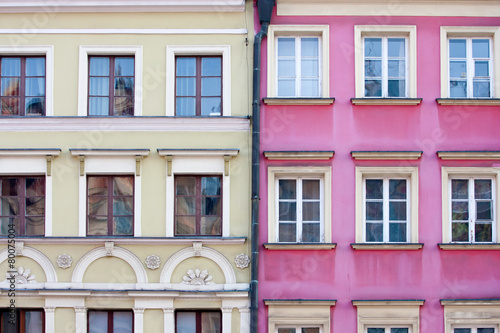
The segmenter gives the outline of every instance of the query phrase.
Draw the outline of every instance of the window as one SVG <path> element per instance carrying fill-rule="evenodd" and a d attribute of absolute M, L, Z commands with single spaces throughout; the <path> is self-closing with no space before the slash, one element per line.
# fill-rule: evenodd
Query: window
<path fill-rule="evenodd" d="M 198 56 L 194 57 L 184 56 L 180 56 L 176 58 L 176 116 L 218 116 L 222 115 L 222 57 L 218 56 Z"/>
<path fill-rule="evenodd" d="M 33 176 L 21 177 L 19 176 L 7 177 L 0 177 L 0 195 L 1 205 L 0 216 L 1 222 L 0 235 L 8 235 L 8 230 L 13 227 L 16 231 L 16 235 L 25 236 L 43 236 L 45 233 L 45 176 Z"/>
<path fill-rule="evenodd" d="M 409 192 L 408 179 L 402 178 L 364 178 L 364 193 L 365 203 L 364 207 L 365 227 L 365 242 L 407 242 L 408 238 L 409 216 Z"/>
<path fill-rule="evenodd" d="M 88 333 L 133 333 L 133 311 L 114 311 L 88 310 Z"/>
<path fill-rule="evenodd" d="M 324 241 L 323 220 L 323 184 L 321 178 L 305 178 L 301 177 L 295 178 L 288 178 L 284 177 L 276 179 L 278 192 L 276 205 L 277 209 L 278 233 L 278 242 L 319 242 Z"/>
<path fill-rule="evenodd" d="M 444 323 L 445 321 L 444 333 L 498 333 L 500 328 L 500 313 L 499 300 L 493 299 L 456 300 L 452 299 L 450 300 L 441 300 L 441 303 L 444 307 Z"/>
<path fill-rule="evenodd" d="M 1 332 L 10 333 L 41 333 L 45 332 L 44 315 L 44 311 L 40 309 L 0 309 L 1 314 L 0 321 Z"/>
<path fill-rule="evenodd" d="M 407 38 L 401 37 L 366 37 L 363 39 L 364 53 L 364 72 L 365 88 L 364 93 L 365 97 L 407 97 Z"/>
<path fill-rule="evenodd" d="M 356 243 L 418 243 L 418 167 L 356 167 Z"/>
<path fill-rule="evenodd" d="M 277 332 L 278 333 L 320 333 L 320 329 L 319 327 L 301 326 L 297 326 L 293 327 L 278 327 Z"/>
<path fill-rule="evenodd" d="M 221 312 L 217 311 L 176 311 L 176 333 L 222 333 L 222 319 Z"/>
<path fill-rule="evenodd" d="M 95 116 L 115 116 L 134 115 L 134 57 L 118 56 L 91 56 L 89 59 L 89 86 L 88 115 Z"/>
<path fill-rule="evenodd" d="M 0 57 L 0 82 L 1 116 L 28 116 L 45 115 L 45 90 L 46 85 L 45 74 L 45 56 L 27 56 L 23 57 L 10 56 L 6 57 Z"/>
<path fill-rule="evenodd" d="M 175 183 L 176 200 L 175 211 L 175 235 L 178 236 L 182 235 L 221 236 L 222 212 L 222 180 L 220 176 L 175 176 Z"/>
<path fill-rule="evenodd" d="M 321 98 L 329 96 L 329 74 L 328 70 L 329 54 L 329 26 L 317 25 L 292 26 L 286 25 L 272 25 L 269 27 L 268 40 L 268 97 L 291 98 Z"/>
<path fill-rule="evenodd" d="M 354 104 L 367 104 L 359 99 L 366 98 L 390 99 L 395 98 L 394 103 L 410 103 L 418 104 L 421 99 L 417 99 L 416 81 L 416 26 L 382 25 L 355 25 L 355 74 L 356 86 Z"/>
<path fill-rule="evenodd" d="M 91 236 L 106 235 L 124 236 L 133 235 L 134 197 L 134 176 L 88 176 L 87 180 L 88 192 L 88 208 L 87 212 L 88 218 L 88 222 L 87 235 Z"/>
<path fill-rule="evenodd" d="M 409 328 L 403 327 L 371 327 L 367 328 L 367 333 L 410 333 Z"/>
<path fill-rule="evenodd" d="M 331 241 L 331 169 L 327 167 L 268 167 L 268 213 L 269 243 L 322 243 Z"/>
<path fill-rule="evenodd" d="M 455 327 L 457 328 L 453 328 L 453 333 L 495 333 L 495 328 L 493 327 L 469 327 L 465 328 L 461 327 Z"/>

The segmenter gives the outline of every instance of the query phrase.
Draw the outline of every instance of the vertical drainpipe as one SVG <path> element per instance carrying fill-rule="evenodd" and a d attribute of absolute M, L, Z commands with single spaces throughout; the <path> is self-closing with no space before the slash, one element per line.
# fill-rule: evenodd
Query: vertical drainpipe
<path fill-rule="evenodd" d="M 251 226 L 251 274 L 250 297 L 250 333 L 258 333 L 258 295 L 259 233 L 260 167 L 260 100 L 261 48 L 262 39 L 267 36 L 268 27 L 270 22 L 275 0 L 257 0 L 258 13 L 261 25 L 261 29 L 255 36 L 254 41 L 253 74 L 252 120 L 252 189 L 251 197 L 252 203 Z"/>

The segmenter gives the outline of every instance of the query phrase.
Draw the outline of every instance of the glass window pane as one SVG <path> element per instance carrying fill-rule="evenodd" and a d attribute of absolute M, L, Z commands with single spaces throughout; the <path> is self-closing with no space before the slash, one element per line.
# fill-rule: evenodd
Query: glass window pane
<path fill-rule="evenodd" d="M 177 197 L 176 200 L 176 215 L 195 215 L 196 207 L 196 198 L 194 197 Z"/>
<path fill-rule="evenodd" d="M 19 58 L 2 58 L 1 63 L 1 76 L 20 76 L 21 74 L 21 59 Z"/>
<path fill-rule="evenodd" d="M 182 57 L 176 59 L 177 64 L 176 68 L 177 72 L 176 75 L 179 76 L 195 76 L 196 74 L 196 58 L 186 58 Z"/>
<path fill-rule="evenodd" d="M 296 333 L 296 330 L 293 328 L 278 328 L 278 333 Z"/>
<path fill-rule="evenodd" d="M 89 311 L 89 317 L 88 321 L 89 333 L 107 333 L 108 321 L 108 313 L 104 311 Z"/>
<path fill-rule="evenodd" d="M 489 77 L 489 62 L 487 61 L 476 61 L 474 62 L 475 70 L 475 76 L 485 77 Z"/>
<path fill-rule="evenodd" d="M 302 217 L 303 221 L 320 221 L 320 203 L 318 202 L 303 202 L 303 208 L 302 212 L 303 216 Z"/>
<path fill-rule="evenodd" d="M 87 181 L 88 183 L 88 195 L 102 195 L 106 196 L 108 192 L 107 193 L 108 185 L 108 179 L 105 177 L 98 177 L 92 176 L 94 177 L 88 177 Z"/>
<path fill-rule="evenodd" d="M 318 57 L 319 53 L 319 39 L 314 37 L 309 37 L 305 38 L 301 38 L 301 56 L 304 57 Z"/>
<path fill-rule="evenodd" d="M 196 183 L 196 178 L 194 177 L 176 177 L 176 195 L 195 195 Z"/>
<path fill-rule="evenodd" d="M 204 116 L 217 116 L 221 115 L 221 98 L 219 97 L 203 97 L 201 100 L 201 115 Z"/>
<path fill-rule="evenodd" d="M 465 81 L 450 81 L 450 97 L 457 98 L 463 97 L 467 97 L 467 82 Z"/>
<path fill-rule="evenodd" d="M 221 198 L 219 197 L 203 197 L 201 203 L 201 215 L 221 215 Z"/>
<path fill-rule="evenodd" d="M 45 78 L 26 78 L 26 88 L 25 95 L 28 96 L 44 96 L 45 94 Z"/>
<path fill-rule="evenodd" d="M 131 216 L 118 216 L 113 218 L 113 235 L 132 235 L 133 233 L 133 217 Z"/>
<path fill-rule="evenodd" d="M 26 58 L 26 76 L 45 76 L 45 58 Z"/>
<path fill-rule="evenodd" d="M 201 333 L 220 333 L 221 331 L 221 313 L 219 312 L 202 312 L 201 315 Z"/>
<path fill-rule="evenodd" d="M 24 200 L 26 200 L 26 204 L 25 208 L 26 212 L 26 215 L 31 216 L 43 216 L 45 213 L 45 201 L 44 197 L 29 197 Z"/>
<path fill-rule="evenodd" d="M 311 327 L 313 328 L 302 328 L 302 333 L 320 333 L 319 328 Z"/>
<path fill-rule="evenodd" d="M 195 235 L 196 233 L 196 222 L 195 217 L 182 217 L 176 216 L 175 221 L 176 226 L 175 227 L 175 231 L 176 235 Z"/>
<path fill-rule="evenodd" d="M 295 242 L 297 241 L 296 236 L 296 224 L 294 223 L 279 223 L 279 242 Z"/>
<path fill-rule="evenodd" d="M 383 328 L 368 328 L 367 331 L 369 333 L 384 333 L 385 331 L 385 329 Z"/>
<path fill-rule="evenodd" d="M 383 197 L 383 180 L 381 179 L 366 179 L 365 183 L 366 189 L 366 199 L 382 199 Z"/>
<path fill-rule="evenodd" d="M 202 78 L 201 81 L 201 96 L 221 96 L 221 78 Z"/>
<path fill-rule="evenodd" d="M 100 116 L 105 116 L 109 115 L 109 98 L 107 97 L 90 97 L 89 100 L 89 115 Z"/>
<path fill-rule="evenodd" d="M 200 234 L 203 235 L 221 235 L 221 219 L 220 217 L 212 216 L 204 216 L 206 217 L 201 217 L 200 222 L 200 229 L 201 227 Z"/>
<path fill-rule="evenodd" d="M 196 333 L 196 313 L 194 312 L 177 312 L 176 315 L 176 319 L 177 333 Z"/>
<path fill-rule="evenodd" d="M 468 180 L 464 179 L 453 179 L 451 180 L 452 192 L 452 199 L 468 199 Z"/>
<path fill-rule="evenodd" d="M 464 221 L 469 219 L 468 206 L 468 202 L 452 202 L 452 220 L 460 220 Z"/>
<path fill-rule="evenodd" d="M 302 79 L 301 84 L 301 97 L 318 97 L 319 95 L 319 80 L 317 79 Z"/>
<path fill-rule="evenodd" d="M 201 180 L 201 194 L 204 195 L 220 195 L 221 193 L 221 178 L 219 177 L 202 177 Z"/>
<path fill-rule="evenodd" d="M 381 202 L 366 202 L 366 220 L 377 221 L 379 221 L 383 220 L 383 203 Z"/>
<path fill-rule="evenodd" d="M 92 77 L 90 78 L 89 87 L 89 95 L 94 96 L 108 96 L 109 94 L 109 78 L 107 77 Z"/>
<path fill-rule="evenodd" d="M 2 78 L 1 81 L 1 95 L 4 96 L 19 96 L 20 92 L 20 79 L 18 78 Z"/>
<path fill-rule="evenodd" d="M 107 57 L 91 57 L 90 60 L 90 69 L 89 71 L 91 76 L 109 76 L 109 63 L 110 59 Z"/>
<path fill-rule="evenodd" d="M 195 116 L 196 114 L 196 99 L 193 97 L 185 97 L 179 98 L 180 97 L 176 98 L 176 115 L 179 116 Z"/>
<path fill-rule="evenodd" d="M 296 221 L 296 202 L 280 202 L 279 205 L 279 221 Z"/>
<path fill-rule="evenodd" d="M 114 87 L 114 95 L 117 96 L 133 96 L 134 94 L 134 78 L 126 77 L 122 77 L 120 78 L 115 78 Z"/>
<path fill-rule="evenodd" d="M 391 97 L 402 97 L 406 96 L 406 91 L 405 80 L 388 80 L 388 96 Z"/>
<path fill-rule="evenodd" d="M 454 333 L 471 333 L 471 329 L 469 328 L 455 328 L 454 331 Z"/>
<path fill-rule="evenodd" d="M 1 322 L 0 331 L 3 333 L 17 333 L 19 330 L 18 326 L 19 324 L 19 320 L 16 320 L 12 322 L 12 323 L 8 321 L 11 319 L 10 315 L 11 315 L 9 311 L 2 311 L 1 314 Z M 15 315 L 17 316 L 17 312 L 12 313 L 13 317 Z"/>
<path fill-rule="evenodd" d="M 295 96 L 296 92 L 295 91 L 295 79 L 278 79 L 278 97 L 291 97 Z"/>
<path fill-rule="evenodd" d="M 15 235 L 19 235 L 19 222 L 18 218 L 10 217 L 4 217 L 0 218 L 0 234 L 3 235 L 8 235 L 9 233 L 9 229 L 10 229 L 9 225 L 14 225 L 15 233 Z"/>
<path fill-rule="evenodd" d="M 30 98 L 25 98 L 25 115 L 29 116 L 30 115 L 44 115 L 45 113 L 45 98 L 35 97 L 28 97 Z"/>
<path fill-rule="evenodd" d="M 120 215 L 133 215 L 134 199 L 133 197 L 120 197 L 118 198 L 114 198 L 113 201 L 113 215 L 117 216 Z"/>
<path fill-rule="evenodd" d="M 450 39 L 449 42 L 449 48 L 450 58 L 466 58 L 466 40 L 464 39 Z"/>
<path fill-rule="evenodd" d="M 296 180 L 292 179 L 280 179 L 279 182 L 279 199 L 296 199 Z"/>
<path fill-rule="evenodd" d="M 303 180 L 302 183 L 302 195 L 303 199 L 319 199 L 320 197 L 320 180 Z"/>
<path fill-rule="evenodd" d="M 132 176 L 116 176 L 118 177 L 113 177 L 113 195 L 128 196 L 132 196 L 134 193 L 134 177 Z"/>
<path fill-rule="evenodd" d="M 490 223 L 476 223 L 475 226 L 475 242 L 492 242 L 492 224 Z"/>
<path fill-rule="evenodd" d="M 391 57 L 405 57 L 405 39 L 403 38 L 388 38 L 387 43 L 388 41 L 388 56 Z"/>
<path fill-rule="evenodd" d="M 40 217 L 26 217 L 25 224 L 25 232 L 24 230 L 25 235 L 29 235 L 33 236 L 37 235 L 40 236 L 45 234 L 44 229 L 44 224 L 45 224 L 43 215 Z"/>
<path fill-rule="evenodd" d="M 469 224 L 467 223 L 459 223 L 453 222 L 452 225 L 452 241 L 467 242 L 469 241 L 469 236 L 468 238 L 469 232 Z"/>
<path fill-rule="evenodd" d="M 477 331 L 477 333 L 495 333 L 495 329 L 493 328 L 478 328 Z"/>
<path fill-rule="evenodd" d="M 406 199 L 407 186 L 407 182 L 406 179 L 390 179 L 389 182 L 389 199 Z"/>
<path fill-rule="evenodd" d="M 203 76 L 221 76 L 221 60 L 223 60 L 219 57 L 209 57 L 205 58 L 202 58 L 201 61 L 202 62 L 201 67 L 202 65 L 201 74 Z"/>
<path fill-rule="evenodd" d="M 320 224 L 318 223 L 304 223 L 302 227 L 302 242 L 320 242 Z"/>
<path fill-rule="evenodd" d="M 392 221 L 406 221 L 407 217 L 407 215 L 406 217 L 407 207 L 406 202 L 389 202 L 389 220 Z"/>
<path fill-rule="evenodd" d="M 95 196 L 90 196 L 88 199 L 88 215 L 92 216 L 97 215 L 106 216 L 108 213 L 108 204 L 107 197 Z"/>
<path fill-rule="evenodd" d="M 196 94 L 196 79 L 194 78 L 177 78 L 176 81 L 176 96 L 195 96 Z"/>
<path fill-rule="evenodd" d="M 408 328 L 391 328 L 391 333 L 408 333 Z"/>
<path fill-rule="evenodd" d="M 389 223 L 389 242 L 406 242 L 407 240 L 406 232 L 407 230 L 407 224 L 405 223 Z"/>
<path fill-rule="evenodd" d="M 98 217 L 92 216 L 94 217 L 89 217 L 87 234 L 90 235 L 108 235 L 108 231 L 107 224 L 108 221 L 106 216 L 96 216 Z"/>
<path fill-rule="evenodd" d="M 5 116 L 12 115 L 19 115 L 19 109 L 20 99 L 18 98 L 2 98 L 1 101 L 1 114 Z"/>
<path fill-rule="evenodd" d="M 480 97 L 490 97 L 490 82 L 488 81 L 474 81 L 473 84 L 473 97 L 479 98 Z"/>
<path fill-rule="evenodd" d="M 115 58 L 115 65 L 114 72 L 116 76 L 134 76 L 134 58 L 132 57 L 123 57 L 117 58 L 119 57 Z"/>
<path fill-rule="evenodd" d="M 365 97 L 381 97 L 382 95 L 382 87 L 381 80 L 365 80 Z"/>
<path fill-rule="evenodd" d="M 466 62 L 464 61 L 451 61 L 450 64 L 450 77 L 453 78 L 466 78 L 467 76 L 467 69 Z"/>
<path fill-rule="evenodd" d="M 134 102 L 133 97 L 118 97 L 114 98 L 114 110 L 113 115 L 116 116 L 122 116 L 133 115 L 134 106 Z"/>
<path fill-rule="evenodd" d="M 295 38 L 278 38 L 278 44 L 277 42 L 278 52 L 278 57 L 285 56 L 295 56 Z"/>
<path fill-rule="evenodd" d="M 477 202 L 476 203 L 476 218 L 477 220 L 490 221 L 492 220 L 492 201 L 479 201 Z"/>
<path fill-rule="evenodd" d="M 295 59 L 279 59 L 278 62 L 277 75 L 280 77 L 294 77 L 296 76 L 295 69 Z"/>
<path fill-rule="evenodd" d="M 383 240 L 383 224 L 381 223 L 366 223 L 366 242 L 382 242 Z"/>
<path fill-rule="evenodd" d="M 113 332 L 116 333 L 132 333 L 133 331 L 133 314 L 130 312 L 120 311 L 118 311 L 113 313 Z"/>
<path fill-rule="evenodd" d="M 380 38 L 365 38 L 364 49 L 365 47 L 365 57 L 381 57 L 382 55 L 382 39 Z"/>
<path fill-rule="evenodd" d="M 319 77 L 319 61 L 316 59 L 303 59 L 301 62 L 301 76 L 304 77 Z"/>
<path fill-rule="evenodd" d="M 487 39 L 473 39 L 472 42 L 472 48 L 473 58 L 488 58 L 490 57 L 489 48 L 489 40 Z"/>
<path fill-rule="evenodd" d="M 406 69 L 405 68 L 405 61 L 403 60 L 389 60 L 388 63 L 388 77 L 400 78 L 404 78 Z"/>
<path fill-rule="evenodd" d="M 0 195 L 3 196 L 17 196 L 18 194 L 19 178 L 3 178 L 0 180 L 1 182 L 0 191 L 1 191 Z"/>
<path fill-rule="evenodd" d="M 381 60 L 365 60 L 365 76 L 368 77 L 381 77 L 382 75 L 382 64 Z"/>
<path fill-rule="evenodd" d="M 20 209 L 19 198 L 1 198 L 0 200 L 1 206 L 1 210 L 0 212 L 2 216 L 8 216 L 19 215 L 20 211 L 18 210 Z"/>

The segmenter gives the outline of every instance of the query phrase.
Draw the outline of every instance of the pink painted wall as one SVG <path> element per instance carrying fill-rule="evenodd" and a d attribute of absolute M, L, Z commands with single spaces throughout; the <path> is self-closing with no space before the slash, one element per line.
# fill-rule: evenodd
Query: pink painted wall
<path fill-rule="evenodd" d="M 500 264 L 500 251 L 442 251 L 436 245 L 442 242 L 441 203 L 441 166 L 494 166 L 492 161 L 445 162 L 437 158 L 436 150 L 500 150 L 500 107 L 440 106 L 434 100 L 440 96 L 440 26 L 500 26 L 500 18 L 398 17 L 280 17 L 274 15 L 271 24 L 326 24 L 330 26 L 330 96 L 336 98 L 333 106 L 270 106 L 263 104 L 261 110 L 261 151 L 304 150 L 335 150 L 334 158 L 329 161 L 269 161 L 261 156 L 261 180 L 260 239 L 262 244 L 268 241 L 267 216 L 267 166 L 332 166 L 332 242 L 337 243 L 337 249 L 320 251 L 272 251 L 261 248 L 260 257 L 259 290 L 260 332 L 267 332 L 267 310 L 262 299 L 337 299 L 337 305 L 332 308 L 332 332 L 356 332 L 356 309 L 350 301 L 357 299 L 425 299 L 425 304 L 421 308 L 421 332 L 444 332 L 443 310 L 439 299 L 463 299 L 500 298 Z M 396 166 L 402 164 L 419 166 L 419 242 L 424 243 L 424 249 L 417 251 L 354 251 L 349 244 L 355 242 L 355 166 Z M 355 96 L 354 61 L 353 47 L 354 27 L 359 24 L 417 25 L 417 96 L 424 99 L 419 106 L 353 106 L 349 100 Z M 424 151 L 420 160 L 409 163 L 397 161 L 354 161 L 349 154 L 355 150 L 408 150 Z M 261 96 L 266 97 L 267 59 L 266 38 L 262 50 L 262 77 Z"/>

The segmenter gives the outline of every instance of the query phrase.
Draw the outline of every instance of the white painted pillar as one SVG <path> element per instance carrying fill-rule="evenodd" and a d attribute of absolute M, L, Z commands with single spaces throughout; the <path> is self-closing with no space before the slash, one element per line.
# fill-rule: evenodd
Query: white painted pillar
<path fill-rule="evenodd" d="M 164 333 L 171 333 L 175 332 L 175 321 L 174 308 L 163 308 L 164 318 Z"/>
<path fill-rule="evenodd" d="M 250 309 L 247 307 L 241 307 L 239 308 L 238 308 L 240 315 L 240 333 L 250 333 Z"/>
<path fill-rule="evenodd" d="M 134 314 L 134 332 L 137 333 L 143 333 L 144 327 L 144 313 L 145 309 L 143 308 L 133 308 Z"/>
<path fill-rule="evenodd" d="M 54 333 L 55 331 L 55 307 L 44 307 L 45 317 L 45 333 Z"/>
<path fill-rule="evenodd" d="M 74 307 L 75 311 L 75 332 L 78 333 L 87 333 L 87 308 L 85 307 Z"/>
<path fill-rule="evenodd" d="M 231 333 L 232 313 L 232 307 L 223 307 L 221 308 L 222 314 L 222 333 Z"/>

